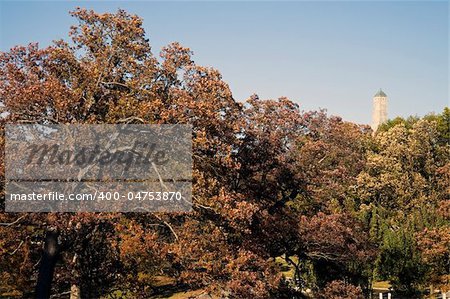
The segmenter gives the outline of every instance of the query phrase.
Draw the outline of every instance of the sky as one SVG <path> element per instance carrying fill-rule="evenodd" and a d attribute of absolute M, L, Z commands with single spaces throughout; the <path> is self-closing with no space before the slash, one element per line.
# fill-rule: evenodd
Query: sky
<path fill-rule="evenodd" d="M 256 92 L 261 99 L 274 99 L 285 96 L 298 103 L 302 110 L 315 110 L 325 107 L 330 115 L 338 115 L 349 121 L 367 124 L 371 122 L 372 97 L 381 88 L 389 96 L 388 117 L 416 115 L 420 116 L 430 112 L 440 113 L 445 106 L 449 106 L 449 1 L 349 1 L 345 2 L 331 1 L 310 2 L 302 1 L 277 2 L 265 1 L 230 2 L 208 1 L 197 2 L 185 1 L 178 2 L 134 1 L 57 1 L 0 1 L 0 51 L 8 51 L 12 46 L 38 42 L 42 48 L 61 38 L 68 39 L 69 28 L 77 22 L 68 12 L 78 6 L 93 9 L 98 12 L 115 12 L 119 7 L 144 18 L 144 28 L 152 46 L 153 53 L 157 54 L 164 45 L 177 41 L 194 51 L 194 59 L 197 64 L 214 67 L 219 70 L 230 87 L 236 100 L 243 101 Z"/>

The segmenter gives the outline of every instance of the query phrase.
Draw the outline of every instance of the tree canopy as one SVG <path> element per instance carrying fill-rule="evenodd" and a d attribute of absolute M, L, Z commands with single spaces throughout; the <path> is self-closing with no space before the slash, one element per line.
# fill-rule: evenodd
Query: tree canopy
<path fill-rule="evenodd" d="M 201 290 L 214 296 L 233 298 L 362 298 L 370 292 L 372 280 L 388 280 L 399 294 L 412 294 L 423 291 L 430 285 L 443 290 L 450 288 L 450 207 L 448 199 L 450 171 L 449 148 L 449 107 L 441 113 L 420 118 L 396 119 L 385 124 L 373 135 L 368 126 L 350 123 L 321 111 L 306 112 L 289 99 L 261 100 L 256 94 L 243 102 L 236 101 L 217 69 L 196 65 L 191 50 L 176 42 L 164 47 L 158 56 L 154 54 L 142 26 L 143 20 L 122 10 L 103 14 L 80 8 L 70 13 L 78 22 L 69 32 L 70 39 L 56 41 L 49 47 L 41 48 L 36 44 L 15 47 L 0 54 L 0 99 L 3 110 L 1 144 L 4 149 L 4 128 L 6 123 L 72 124 L 191 124 L 193 128 L 193 211 L 189 213 L 0 213 L 0 296 L 33 297 L 46 238 L 55 233 L 57 252 L 51 294 L 63 294 L 78 285 L 82 298 L 148 298 L 165 295 L 161 280 L 169 280 L 172 287 L 181 290 Z M 2 207 L 4 203 L 4 154 L 0 161 L 2 180 Z M 288 266 L 294 274 L 289 278 L 281 269 Z"/>

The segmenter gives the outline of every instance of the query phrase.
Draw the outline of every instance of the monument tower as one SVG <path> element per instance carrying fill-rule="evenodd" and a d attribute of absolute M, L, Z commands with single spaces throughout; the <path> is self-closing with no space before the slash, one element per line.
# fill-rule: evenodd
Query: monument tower
<path fill-rule="evenodd" d="M 376 131 L 379 125 L 387 121 L 387 95 L 380 89 L 375 95 L 373 98 L 372 124 L 371 127 L 374 132 Z"/>

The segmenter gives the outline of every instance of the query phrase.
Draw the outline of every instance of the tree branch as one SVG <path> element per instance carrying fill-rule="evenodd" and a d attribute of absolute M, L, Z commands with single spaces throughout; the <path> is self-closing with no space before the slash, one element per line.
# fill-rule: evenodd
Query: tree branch
<path fill-rule="evenodd" d="M 23 244 L 25 242 L 22 240 L 15 250 L 12 252 L 8 254 L 10 255 L 14 255 L 19 249 Z"/>
<path fill-rule="evenodd" d="M 24 215 L 20 217 L 14 221 L 9 223 L 0 223 L 0 226 L 7 226 L 7 227 L 11 226 L 15 224 L 25 217 L 27 215 Z"/>

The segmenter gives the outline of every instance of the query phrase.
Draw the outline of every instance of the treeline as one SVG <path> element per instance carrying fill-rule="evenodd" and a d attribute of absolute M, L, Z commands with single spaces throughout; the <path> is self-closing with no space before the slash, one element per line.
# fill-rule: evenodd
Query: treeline
<path fill-rule="evenodd" d="M 0 213 L 0 297 L 33 297 L 46 238 L 53 235 L 56 262 L 51 289 L 51 294 L 81 293 L 81 298 L 149 298 L 163 294 L 161 279 L 170 280 L 174 290 L 202 290 L 217 297 L 240 298 L 364 298 L 370 294 L 373 280 L 390 280 L 396 293 L 406 295 L 419 294 L 431 286 L 436 289 L 448 290 L 450 277 L 449 130 L 450 109 L 422 118 L 396 119 L 385 124 L 373 135 L 369 127 L 342 121 L 339 117 L 329 117 L 324 111 L 302 112 L 298 105 L 287 99 L 263 100 L 254 95 L 243 103 L 235 101 L 229 88 L 217 70 L 195 64 L 190 50 L 176 43 L 163 48 L 158 59 L 152 52 L 140 18 L 121 10 L 114 14 L 100 14 L 82 9 L 70 13 L 80 22 L 69 33 L 70 41 L 61 40 L 44 49 L 34 44 L 16 47 L 0 55 L 0 98 L 3 110 L 2 129 L 6 123 L 28 123 L 97 124 L 102 123 L 193 124 L 193 213 L 32 213 L 22 214 Z M 292 278 L 283 275 L 280 259 L 293 270 Z M 4 177 L 4 155 L 0 160 L 1 172 Z"/>

